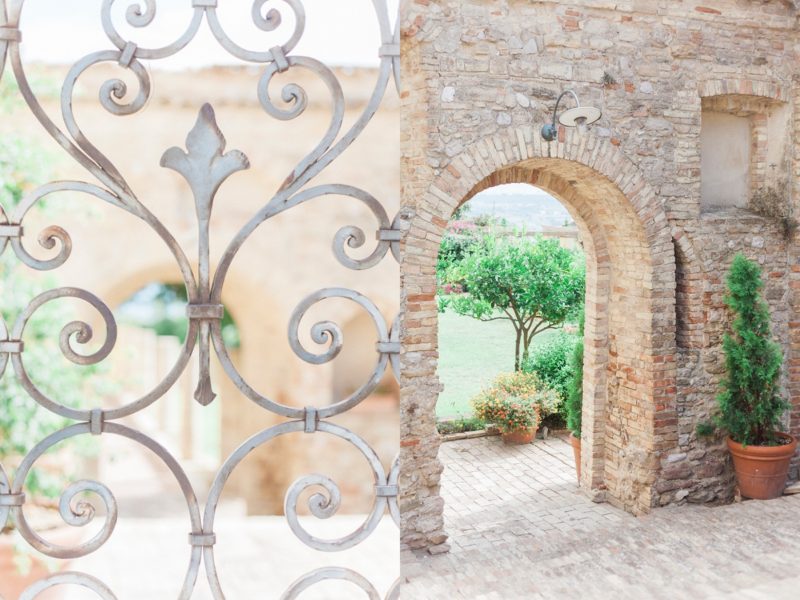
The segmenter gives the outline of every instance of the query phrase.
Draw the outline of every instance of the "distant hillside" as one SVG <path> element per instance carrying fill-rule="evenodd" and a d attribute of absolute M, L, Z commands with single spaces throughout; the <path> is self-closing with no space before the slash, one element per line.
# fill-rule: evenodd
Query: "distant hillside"
<path fill-rule="evenodd" d="M 566 222 L 570 223 L 574 221 L 561 203 L 553 197 L 543 193 L 535 194 L 501 194 L 486 192 L 477 195 L 467 203 L 470 208 L 468 216 L 473 217 L 484 214 L 506 219 L 512 225 L 538 231 L 547 226 L 562 226 Z"/>

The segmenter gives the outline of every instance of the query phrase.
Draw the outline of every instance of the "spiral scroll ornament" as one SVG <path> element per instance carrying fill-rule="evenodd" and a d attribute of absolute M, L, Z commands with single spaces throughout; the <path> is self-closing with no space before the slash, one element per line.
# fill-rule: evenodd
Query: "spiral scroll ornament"
<path fill-rule="evenodd" d="M 13 522 L 23 539 L 38 552 L 58 560 L 85 556 L 100 550 L 114 534 L 120 514 L 115 493 L 99 480 L 81 479 L 68 484 L 58 500 L 58 514 L 65 525 L 79 529 L 94 525 L 94 535 L 73 548 L 55 545 L 26 518 L 31 471 L 44 454 L 64 441 L 85 436 L 117 436 L 143 448 L 167 469 L 185 498 L 188 566 L 178 598 L 191 599 L 203 568 L 214 599 L 225 598 L 223 579 L 215 560 L 217 509 L 228 479 L 247 456 L 276 439 L 296 432 L 344 441 L 358 452 L 374 475 L 372 507 L 357 530 L 336 539 L 323 539 L 307 531 L 298 514 L 307 509 L 315 519 L 334 519 L 341 508 L 343 485 L 322 473 L 300 477 L 284 494 L 288 527 L 306 547 L 329 553 L 353 548 L 371 536 L 382 519 L 390 517 L 399 524 L 397 459 L 387 470 L 374 450 L 356 433 L 328 420 L 359 405 L 375 390 L 387 370 L 399 374 L 399 319 L 390 320 L 365 294 L 341 287 L 326 287 L 307 296 L 294 309 L 287 325 L 289 344 L 298 359 L 313 366 L 333 362 L 348 342 L 335 318 L 306 323 L 310 311 L 333 299 L 349 301 L 370 317 L 377 338 L 372 372 L 355 392 L 322 407 L 289 405 L 257 392 L 236 369 L 222 335 L 225 306 L 222 300 L 230 268 L 243 245 L 274 217 L 303 204 L 322 200 L 361 203 L 373 216 L 374 231 L 352 225 L 331 233 L 334 258 L 348 270 L 371 270 L 390 256 L 398 262 L 402 223 L 389 215 L 382 200 L 352 184 L 312 183 L 360 136 L 378 111 L 392 77 L 399 88 L 399 32 L 392 24 L 385 0 L 349 0 L 357 8 L 372 5 L 380 35 L 379 65 L 373 91 L 361 112 L 345 126 L 347 99 L 336 73 L 319 58 L 295 53 L 306 30 L 306 10 L 302 0 L 257 0 L 226 3 L 226 9 L 244 10 L 264 44 L 250 49 L 234 40 L 218 18 L 219 0 L 185 0 L 180 34 L 163 45 L 147 47 L 136 40 L 142 29 L 155 29 L 160 22 L 160 0 L 102 0 L 99 20 L 109 44 L 72 64 L 61 86 L 58 120 L 48 113 L 30 84 L 21 50 L 26 0 L 0 0 L 0 75 L 8 66 L 30 111 L 44 130 L 86 173 L 90 181 L 53 181 L 28 191 L 14 208 L 0 206 L 0 254 L 7 253 L 35 271 L 55 271 L 71 259 L 74 241 L 69 232 L 55 223 L 37 231 L 29 226 L 30 216 L 45 198 L 69 194 L 100 201 L 147 224 L 174 259 L 187 292 L 189 328 L 175 364 L 151 391 L 129 402 L 86 409 L 67 406 L 55 390 L 50 397 L 33 382 L 26 357 L 28 323 L 43 305 L 65 299 L 79 300 L 95 318 L 70 321 L 52 334 L 64 358 L 81 368 L 106 360 L 117 344 L 117 322 L 107 303 L 89 290 L 59 286 L 30 299 L 14 321 L 0 315 L 0 377 L 15 375 L 33 404 L 72 422 L 31 447 L 13 472 L 0 464 L 0 529 Z M 278 188 L 268 191 L 260 207 L 211 261 L 210 226 L 216 193 L 251 162 L 239 150 L 229 150 L 211 104 L 203 105 L 183 147 L 176 146 L 165 151 L 160 165 L 180 175 L 196 202 L 198 257 L 194 261 L 171 232 L 147 206 L 153 199 L 139 199 L 122 170 L 84 131 L 74 109 L 75 92 L 87 71 L 98 65 L 112 65 L 120 72 L 95 89 L 97 102 L 113 117 L 121 118 L 145 111 L 154 91 L 149 68 L 152 62 L 174 56 L 186 48 L 205 24 L 221 48 L 259 70 L 252 89 L 266 117 L 284 122 L 300 118 L 313 98 L 294 76 L 306 71 L 317 78 L 330 107 L 330 120 L 311 150 L 291 168 Z M 244 441 L 220 467 L 202 508 L 186 473 L 172 453 L 149 436 L 118 421 L 161 401 L 186 371 L 193 356 L 199 360 L 200 383 L 194 397 L 204 406 L 215 400 L 209 373 L 212 352 L 216 354 L 227 376 L 244 396 L 282 421 Z M 296 598 L 309 588 L 328 580 L 348 581 L 356 594 L 375 600 L 381 596 L 368 578 L 346 568 L 330 567 L 311 572 L 295 581 L 281 597 Z M 66 571 L 49 576 L 26 589 L 21 600 L 33 600 L 56 586 L 81 586 L 103 600 L 117 598 L 108 585 L 90 574 Z M 399 597 L 398 582 L 384 596 L 389 600 Z M 291 81 L 278 89 L 277 75 Z M 357 258 L 352 251 L 363 248 L 366 256 Z"/>

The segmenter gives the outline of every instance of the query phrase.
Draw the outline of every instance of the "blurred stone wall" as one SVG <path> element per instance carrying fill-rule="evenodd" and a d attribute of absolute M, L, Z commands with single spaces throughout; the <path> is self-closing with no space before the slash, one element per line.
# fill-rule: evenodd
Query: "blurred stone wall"
<path fill-rule="evenodd" d="M 331 121 L 330 95 L 323 83 L 301 69 L 277 76 L 270 91 L 279 106 L 282 86 L 293 82 L 305 87 L 310 105 L 299 118 L 285 122 L 270 117 L 258 101 L 257 87 L 261 74 L 257 68 L 211 68 L 182 72 L 152 71 L 153 95 L 144 110 L 125 118 L 109 114 L 97 100 L 102 83 L 119 76 L 128 83 L 129 98 L 138 91 L 137 83 L 116 66 L 97 66 L 79 79 L 74 103 L 76 119 L 86 135 L 119 168 L 139 198 L 165 225 L 194 262 L 198 236 L 193 198 L 185 179 L 158 165 L 163 153 L 173 145 L 182 148 L 204 102 L 211 102 L 229 150 L 239 149 L 250 158 L 251 168 L 228 179 L 215 200 L 211 226 L 212 267 L 237 232 L 272 197 L 298 162 L 316 146 Z M 330 247 L 339 228 L 355 224 L 367 233 L 364 248 L 347 251 L 354 256 L 366 256 L 374 247 L 375 217 L 357 199 L 340 196 L 325 196 L 290 210 L 264 223 L 248 240 L 232 264 L 222 297 L 241 334 L 241 347 L 236 352 L 236 367 L 252 388 L 276 401 L 293 406 L 324 406 L 336 400 L 334 390 L 351 392 L 355 381 L 366 382 L 378 358 L 375 327 L 356 326 L 366 313 L 353 302 L 332 300 L 314 307 L 301 325 L 301 338 L 311 351 L 323 351 L 309 339 L 310 327 L 319 320 L 332 320 L 343 328 L 345 335 L 341 358 L 322 366 L 305 365 L 292 351 L 287 340 L 288 321 L 297 304 L 308 294 L 325 287 L 352 287 L 373 300 L 390 326 L 398 310 L 398 266 L 390 254 L 376 269 L 351 271 L 338 264 Z M 114 309 L 150 282 L 181 283 L 176 263 L 162 240 L 145 224 L 121 210 L 88 196 L 60 193 L 49 200 L 60 225 L 72 236 L 74 253 L 66 264 L 54 273 L 58 284 L 87 288 Z M 365 458 L 346 444 L 322 433 L 312 436 L 294 435 L 274 440 L 237 468 L 225 494 L 245 496 L 250 513 L 282 514 L 284 493 L 295 479 L 319 471 L 342 485 L 344 512 L 365 512 L 373 505 L 374 483 Z M 345 183 L 362 188 L 381 201 L 392 219 L 399 206 L 398 99 L 390 85 L 382 108 L 358 140 L 317 178 L 315 183 Z M 380 392 L 335 421 L 360 433 L 377 451 L 388 471 L 398 448 L 397 386 L 389 369 Z M 221 456 L 223 460 L 249 436 L 282 420 L 243 396 L 217 366 L 214 384 L 221 403 Z M 0 128 L 34 140 L 54 179 L 93 180 L 43 130 L 23 105 L 1 124 Z M 361 114 L 376 84 L 377 69 L 338 69 L 346 100 L 345 132 Z M 48 115 L 61 127 L 58 92 L 69 67 L 27 67 Z M 117 347 L 114 352 L 115 369 L 139 369 L 128 353 L 135 349 Z M 51 223 L 32 214 L 25 229 L 35 233 Z M 35 256 L 48 256 L 32 239 L 26 243 Z M 158 402 L 147 411 L 161 411 Z"/>

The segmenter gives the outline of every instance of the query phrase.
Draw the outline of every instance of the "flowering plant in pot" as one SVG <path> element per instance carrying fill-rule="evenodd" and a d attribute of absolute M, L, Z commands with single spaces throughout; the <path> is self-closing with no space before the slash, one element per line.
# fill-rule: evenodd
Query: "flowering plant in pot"
<path fill-rule="evenodd" d="M 725 335 L 723 342 L 726 371 L 717 400 L 719 406 L 718 425 L 728 432 L 727 444 L 732 455 L 741 496 L 760 499 L 768 499 L 780 496 L 784 489 L 791 459 L 797 449 L 797 440 L 791 435 L 781 432 L 781 418 L 790 405 L 781 395 L 779 379 L 782 365 L 782 348 L 771 338 L 769 309 L 761 294 L 763 283 L 759 266 L 741 254 L 737 254 L 733 261 L 727 280 L 728 293 L 724 301 L 733 314 L 732 332 Z"/>
<path fill-rule="evenodd" d="M 499 375 L 491 385 L 471 400 L 476 416 L 495 425 L 500 429 L 504 442 L 511 444 L 532 442 L 542 417 L 556 412 L 559 398 L 556 392 L 545 385 L 532 373 L 515 372 Z"/>

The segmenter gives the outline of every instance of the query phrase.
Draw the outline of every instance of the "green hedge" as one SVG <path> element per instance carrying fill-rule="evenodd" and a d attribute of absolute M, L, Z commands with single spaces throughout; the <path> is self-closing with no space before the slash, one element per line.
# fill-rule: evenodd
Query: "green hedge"
<path fill-rule="evenodd" d="M 579 340 L 579 336 L 564 332 L 560 332 L 545 343 L 535 348 L 523 366 L 523 371 L 536 374 L 543 382 L 556 391 L 559 397 L 558 418 L 553 425 L 564 425 L 567 419 L 566 400 L 569 394 L 573 373 L 572 357 Z"/>

